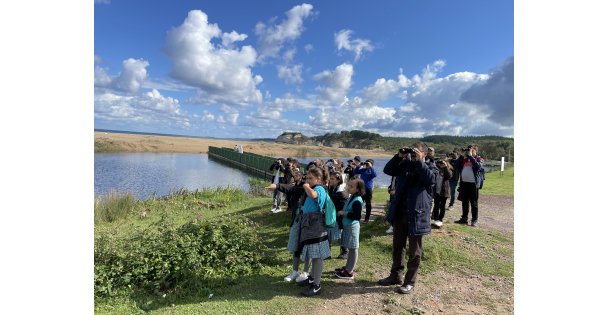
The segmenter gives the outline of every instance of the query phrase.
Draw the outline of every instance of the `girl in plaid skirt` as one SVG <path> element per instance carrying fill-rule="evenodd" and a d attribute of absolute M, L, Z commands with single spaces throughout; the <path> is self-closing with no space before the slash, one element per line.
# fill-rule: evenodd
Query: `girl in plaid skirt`
<path fill-rule="evenodd" d="M 359 222 L 361 218 L 361 213 L 363 206 L 363 201 L 362 197 L 365 193 L 365 183 L 360 178 L 349 180 L 347 190 L 351 195 L 342 211 L 338 211 L 337 215 L 342 216 L 343 231 L 340 245 L 348 249 L 348 256 L 346 266 L 336 269 L 336 277 L 343 279 L 354 279 L 354 271 L 358 257 L 360 226 Z"/>

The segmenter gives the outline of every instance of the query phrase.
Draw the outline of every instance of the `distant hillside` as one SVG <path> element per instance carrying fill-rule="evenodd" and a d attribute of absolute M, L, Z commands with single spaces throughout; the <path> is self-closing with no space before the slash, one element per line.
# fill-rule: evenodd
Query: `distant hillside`
<path fill-rule="evenodd" d="M 309 137 L 297 132 L 286 132 L 277 137 L 276 142 L 282 143 L 324 146 L 339 148 L 348 148 L 374 150 L 396 151 L 401 147 L 410 145 L 416 141 L 420 141 L 435 148 L 437 155 L 443 155 L 454 150 L 459 150 L 469 144 L 474 143 L 478 145 L 482 156 L 487 159 L 494 160 L 499 160 L 503 155 L 508 162 L 513 162 L 514 150 L 514 139 L 497 136 L 464 136 L 434 135 L 421 138 L 391 137 L 385 137 L 375 133 L 357 130 L 351 131 L 342 131 L 339 133 L 330 133 L 320 136 Z"/>

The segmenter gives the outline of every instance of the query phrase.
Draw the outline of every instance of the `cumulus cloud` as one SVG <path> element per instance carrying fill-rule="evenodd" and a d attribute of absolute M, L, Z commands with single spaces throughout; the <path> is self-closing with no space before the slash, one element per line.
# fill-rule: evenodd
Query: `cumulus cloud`
<path fill-rule="evenodd" d="M 306 53 L 310 53 L 314 48 L 312 44 L 306 44 L 304 47 L 304 49 Z"/>
<path fill-rule="evenodd" d="M 287 18 L 278 24 L 274 25 L 267 25 L 261 22 L 258 22 L 255 27 L 255 33 L 258 37 L 259 45 L 260 59 L 263 60 L 268 57 L 277 57 L 280 51 L 286 43 L 298 39 L 304 30 L 303 24 L 305 19 L 309 17 L 313 14 L 313 6 L 309 4 L 305 3 L 300 5 L 295 6 L 286 13 Z"/>
<path fill-rule="evenodd" d="M 512 126 L 514 122 L 514 59 L 512 56 L 500 66 L 492 71 L 487 80 L 473 86 L 461 94 L 460 100 L 465 102 L 488 106 L 490 112 L 489 119 L 503 126 Z"/>
<path fill-rule="evenodd" d="M 334 34 L 334 41 L 337 47 L 338 51 L 343 49 L 347 51 L 353 52 L 355 55 L 355 62 L 359 60 L 365 50 L 369 52 L 374 51 L 374 47 L 369 40 L 365 39 L 350 39 L 350 37 L 353 32 L 352 30 L 344 29 Z"/>
<path fill-rule="evenodd" d="M 347 63 L 343 63 L 335 68 L 334 72 L 327 70 L 315 75 L 313 78 L 324 83 L 324 87 L 320 87 L 321 92 L 319 96 L 319 101 L 326 105 L 333 104 L 341 104 L 352 86 L 352 77 L 354 73 L 353 66 Z"/>
<path fill-rule="evenodd" d="M 186 128 L 190 127 L 190 120 L 187 114 L 181 112 L 179 101 L 173 98 L 162 96 L 158 90 L 154 90 L 136 96 L 126 95 L 120 95 L 107 91 L 96 94 L 94 98 L 94 113 L 96 120 L 140 125 Z"/>
<path fill-rule="evenodd" d="M 209 24 L 207 15 L 199 10 L 191 10 L 182 25 L 171 29 L 168 33 L 164 50 L 172 62 L 171 76 L 184 83 L 198 88 L 197 97 L 192 100 L 196 102 L 215 103 L 221 102 L 244 105 L 261 102 L 262 94 L 255 86 L 263 81 L 262 77 L 258 75 L 253 75 L 251 69 L 256 62 L 257 52 L 250 46 L 244 46 L 239 49 L 231 49 L 224 47 L 219 47 L 212 43 L 212 39 L 221 37 L 226 44 L 232 44 L 244 36 L 235 32 L 227 35 L 223 34 L 217 24 Z"/>
<path fill-rule="evenodd" d="M 118 76 L 112 77 L 108 75 L 105 69 L 97 65 L 94 72 L 94 86 L 98 88 L 104 88 L 127 93 L 134 93 L 138 91 L 147 77 L 147 68 L 149 64 L 146 60 L 130 58 L 122 61 L 122 71 Z"/>
<path fill-rule="evenodd" d="M 230 32 L 232 33 L 223 33 L 222 36 L 222 44 L 224 47 L 231 48 L 233 47 L 233 43 L 245 40 L 248 36 L 245 34 L 240 34 L 235 31 Z"/>
<path fill-rule="evenodd" d="M 277 66 L 278 76 L 281 79 L 286 83 L 289 84 L 299 84 L 303 82 L 303 80 L 301 76 L 302 70 L 302 65 L 300 64 L 292 67 L 286 66 L 281 65 Z"/>

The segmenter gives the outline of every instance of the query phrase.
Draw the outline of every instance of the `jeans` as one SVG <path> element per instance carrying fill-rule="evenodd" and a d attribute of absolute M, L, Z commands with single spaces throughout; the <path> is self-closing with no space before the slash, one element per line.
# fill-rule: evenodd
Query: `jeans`
<path fill-rule="evenodd" d="M 369 221 L 370 216 L 371 214 L 372 206 L 371 202 L 373 193 L 372 194 L 373 188 L 369 189 L 367 188 L 366 187 L 364 196 L 362 196 L 365 203 L 366 211 L 365 217 L 365 221 Z"/>
<path fill-rule="evenodd" d="M 443 220 L 445 213 L 445 207 L 447 199 L 447 197 L 443 197 L 437 196 L 434 199 L 434 205 L 432 213 L 432 220 L 436 220 L 443 221 Z"/>
<path fill-rule="evenodd" d="M 450 179 L 449 184 L 450 182 L 450 194 L 451 192 L 450 198 L 449 207 L 452 207 L 454 204 L 455 199 L 456 195 L 456 188 L 458 184 L 458 181 L 451 181 Z"/>

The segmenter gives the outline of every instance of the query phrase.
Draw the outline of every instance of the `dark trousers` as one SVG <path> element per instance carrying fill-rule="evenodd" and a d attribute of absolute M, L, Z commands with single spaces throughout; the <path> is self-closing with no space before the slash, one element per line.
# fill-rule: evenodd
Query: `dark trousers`
<path fill-rule="evenodd" d="M 456 194 L 456 188 L 458 184 L 458 181 L 451 181 L 450 179 L 449 184 L 450 182 L 450 191 L 451 195 L 450 196 L 450 200 L 449 205 L 450 207 L 454 205 Z"/>
<path fill-rule="evenodd" d="M 462 215 L 461 220 L 468 220 L 469 204 L 470 204 L 472 216 L 472 221 L 477 221 L 478 217 L 478 190 L 475 183 L 461 182 L 460 189 L 460 194 L 462 198 Z"/>
<path fill-rule="evenodd" d="M 434 199 L 434 205 L 432 213 L 432 220 L 436 220 L 443 221 L 444 216 L 445 214 L 447 197 L 443 197 L 437 196 Z"/>
<path fill-rule="evenodd" d="M 404 214 L 398 213 L 393 223 L 394 228 L 393 237 L 393 247 L 392 249 L 393 261 L 391 269 L 391 275 L 402 277 L 404 270 L 404 250 L 406 246 L 406 242 L 409 243 L 407 254 L 408 255 L 407 268 L 404 279 L 404 285 L 410 284 L 414 286 L 417 274 L 420 265 L 422 250 L 422 235 L 412 236 L 408 236 L 408 231 L 407 220 Z"/>
<path fill-rule="evenodd" d="M 366 188 L 364 196 L 362 196 L 363 201 L 364 199 L 366 209 L 365 220 L 365 221 L 369 221 L 370 216 L 371 214 L 372 206 L 371 202 L 372 200 L 373 188 L 371 189 Z"/>

